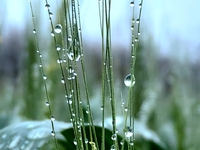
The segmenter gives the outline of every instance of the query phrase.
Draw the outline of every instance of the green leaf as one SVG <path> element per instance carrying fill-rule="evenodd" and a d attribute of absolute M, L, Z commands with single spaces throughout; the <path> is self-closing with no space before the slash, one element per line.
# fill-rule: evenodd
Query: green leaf
<path fill-rule="evenodd" d="M 57 141 L 62 143 L 59 143 L 64 145 L 62 146 L 64 146 L 68 149 L 76 149 L 76 145 L 73 143 L 75 138 L 74 133 L 74 132 L 73 128 L 68 128 L 70 129 L 67 129 L 61 132 L 61 134 L 65 137 L 66 141 L 67 142 L 61 141 Z M 110 149 L 110 148 L 113 144 L 113 140 L 111 138 L 112 134 L 113 134 L 111 130 L 105 129 L 105 150 Z M 100 150 L 101 148 L 101 144 L 102 128 L 99 126 L 95 126 L 95 128 L 98 144 Z M 89 130 L 89 126 L 85 126 L 86 134 L 87 137 L 89 141 L 88 143 L 89 145 L 88 146 L 90 150 L 93 150 L 91 144 L 89 144 L 89 142 L 91 142 L 89 136 L 90 138 Z M 120 147 L 120 143 L 119 143 L 122 139 L 122 137 L 118 135 L 117 136 L 118 144 Z M 92 142 L 94 142 L 93 140 Z M 96 142 L 95 144 L 97 144 Z M 126 142 L 125 144 L 127 144 Z"/>

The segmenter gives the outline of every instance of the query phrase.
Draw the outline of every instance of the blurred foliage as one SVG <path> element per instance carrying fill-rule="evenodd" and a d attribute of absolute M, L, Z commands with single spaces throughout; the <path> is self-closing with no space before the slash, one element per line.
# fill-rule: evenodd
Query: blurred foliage
<path fill-rule="evenodd" d="M 200 133 L 200 103 L 199 98 L 200 73 L 198 64 L 190 64 L 188 61 L 182 62 L 174 57 L 168 58 L 163 58 L 158 55 L 157 48 L 153 46 L 153 42 L 150 40 L 145 43 L 141 42 L 138 48 L 135 74 L 136 80 L 134 95 L 134 117 L 146 125 L 157 134 L 166 147 L 165 149 L 175 150 L 196 150 L 200 149 L 199 139 Z M 22 69 L 17 77 L 15 84 L 11 77 L 4 77 L 1 72 L 0 80 L 1 84 L 0 91 L 1 102 L 0 109 L 0 128 L 2 128 L 13 122 L 24 120 L 40 120 L 50 117 L 45 104 L 46 103 L 42 75 L 39 69 L 38 56 L 36 52 L 35 41 L 32 35 L 27 35 L 26 42 L 26 47 L 23 51 L 23 55 L 22 59 L 23 63 Z M 57 120 L 68 121 L 70 120 L 69 111 L 65 100 L 64 99 L 64 91 L 60 82 L 61 78 L 60 70 L 56 61 L 54 46 L 50 45 L 50 46 L 42 50 L 44 63 L 44 70 L 47 76 L 48 93 L 52 104 L 52 110 Z M 87 49 L 85 58 L 92 58 L 87 60 L 86 67 L 89 72 L 88 75 L 88 83 L 90 92 L 92 96 L 92 109 L 95 113 L 95 120 L 100 120 L 101 115 L 97 113 L 99 109 L 99 88 L 101 67 L 98 65 L 102 62 L 98 52 L 91 53 L 92 50 Z M 122 77 L 127 70 L 123 68 L 123 65 L 115 68 L 116 78 L 116 94 L 118 94 L 116 106 L 121 105 L 120 100 L 120 94 L 123 93 L 122 97 L 126 100 L 127 90 L 124 86 Z M 136 141 L 135 149 L 147 150 L 164 149 L 150 141 L 144 139 Z M 114 55 L 114 58 L 120 62 L 114 62 L 120 64 L 121 60 L 128 59 L 126 55 Z M 72 128 L 63 131 L 62 134 L 69 140 L 68 134 L 72 134 Z M 59 141 L 64 147 L 67 142 Z M 123 111 L 117 110 L 119 114 Z M 93 84 L 95 80 L 98 84 Z M 109 137 L 110 138 L 110 131 L 108 130 Z M 70 141 L 70 143 L 73 148 L 74 146 Z M 69 137 L 73 140 L 73 136 Z M 42 40 L 38 42 L 44 42 Z"/>

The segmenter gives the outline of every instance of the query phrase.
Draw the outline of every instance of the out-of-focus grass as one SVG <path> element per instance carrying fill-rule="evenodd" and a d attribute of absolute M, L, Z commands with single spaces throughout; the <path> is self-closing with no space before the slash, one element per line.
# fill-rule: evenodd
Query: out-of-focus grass
<path fill-rule="evenodd" d="M 199 125 L 200 121 L 199 82 L 199 66 L 194 64 L 192 66 L 189 62 L 183 63 L 173 58 L 160 58 L 156 53 L 156 48 L 151 46 L 151 41 L 148 43 L 142 43 L 141 41 L 137 54 L 136 69 L 135 73 L 136 81 L 134 95 L 135 95 L 134 104 L 134 112 L 135 118 L 145 123 L 160 136 L 161 140 L 167 147 L 169 149 L 195 150 L 200 148 L 198 138 L 200 134 L 200 130 Z M 38 62 L 35 51 L 34 40 L 32 37 L 27 37 L 27 45 L 23 52 L 23 64 L 21 68 L 20 73 L 17 77 L 16 83 L 13 83 L 11 77 L 6 78 L 2 75 L 1 77 L 0 102 L 0 124 L 1 128 L 13 121 L 26 119 L 33 120 L 40 120 L 49 117 L 45 104 L 45 95 L 42 81 L 42 77 L 39 71 Z M 54 47 L 50 47 L 47 49 L 43 49 L 44 67 L 47 77 L 48 93 L 52 103 L 52 111 L 57 120 L 68 121 L 70 120 L 70 116 L 68 110 L 66 101 L 64 97 L 64 91 L 60 82 L 60 71 L 54 56 Z M 86 69 L 88 80 L 89 92 L 91 96 L 92 111 L 94 112 L 94 120 L 101 120 L 100 111 L 100 99 L 101 93 L 100 89 L 101 77 L 101 56 L 88 47 L 87 46 L 85 55 L 86 63 Z M 123 77 L 128 73 L 129 61 L 129 56 L 125 54 L 121 56 L 123 49 L 116 49 L 116 55 L 114 55 L 114 74 L 116 81 L 116 106 L 119 110 L 117 115 L 122 115 L 121 101 L 127 99 L 127 90 L 123 82 Z M 108 118 L 110 113 L 106 113 Z M 99 113 L 95 110 L 99 109 Z"/>

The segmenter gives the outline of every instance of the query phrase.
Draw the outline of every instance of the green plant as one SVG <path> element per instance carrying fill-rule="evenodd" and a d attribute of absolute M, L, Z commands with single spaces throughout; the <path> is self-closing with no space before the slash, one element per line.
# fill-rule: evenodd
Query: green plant
<path fill-rule="evenodd" d="M 43 51 L 41 47 L 42 38 L 40 39 L 34 9 L 31 0 L 29 0 L 33 25 L 33 31 L 35 38 L 35 46 L 33 40 L 29 40 L 28 47 L 27 71 L 25 85 L 27 92 L 25 92 L 24 99 L 25 106 L 22 110 L 22 114 L 24 118 L 32 119 L 36 120 L 45 118 L 45 114 L 49 119 L 49 127 L 47 121 L 35 122 L 28 122 L 15 125 L 17 128 L 10 126 L 0 131 L 3 141 L 0 148 L 8 149 L 17 148 L 18 143 L 22 148 L 59 149 L 93 149 L 91 150 L 100 149 L 102 150 L 109 149 L 113 150 L 118 149 L 144 149 L 151 148 L 164 149 L 162 143 L 155 133 L 143 124 L 139 123 L 135 120 L 135 116 L 140 109 L 135 107 L 136 98 L 134 86 L 137 82 L 135 65 L 140 32 L 140 23 L 143 1 L 139 5 L 139 17 L 135 19 L 134 1 L 129 4 L 133 7 L 133 15 L 131 28 L 132 30 L 132 38 L 130 62 L 130 73 L 125 77 L 124 82 L 127 87 L 125 90 L 129 92 L 126 101 L 123 94 L 119 106 L 116 101 L 116 87 L 115 78 L 113 70 L 113 59 L 114 59 L 112 47 L 111 24 L 111 0 L 107 1 L 98 1 L 99 7 L 99 15 L 102 47 L 101 64 L 101 68 L 102 72 L 101 77 L 101 103 L 98 107 L 101 112 L 101 120 L 97 124 L 93 115 L 94 111 L 91 104 L 89 88 L 85 60 L 85 50 L 83 46 L 81 23 L 81 16 L 79 8 L 79 1 L 74 0 L 61 2 L 60 8 L 57 9 L 58 12 L 51 12 L 51 7 L 48 1 L 44 1 L 47 12 L 50 26 L 49 33 L 52 37 L 48 52 Z M 147 140 L 142 140 L 135 141 L 135 132 L 134 124 L 138 124 L 146 132 L 153 136 Z M 18 132 L 6 133 L 10 128 Z M 71 124 L 56 121 L 54 119 L 69 122 Z M 117 110 L 122 106 L 121 115 Z M 53 16 L 58 16 L 55 21 L 52 18 Z M 25 126 L 27 130 L 20 132 Z M 32 101 L 39 98 L 42 101 Z M 50 144 L 44 144 L 50 140 Z M 53 112 L 58 112 L 56 116 Z M 49 130 L 50 135 L 46 135 Z M 18 136 L 23 137 L 21 140 Z M 24 142 L 26 139 L 29 143 Z M 40 67 L 36 68 L 36 64 Z M 38 111 L 37 115 L 34 111 Z"/>

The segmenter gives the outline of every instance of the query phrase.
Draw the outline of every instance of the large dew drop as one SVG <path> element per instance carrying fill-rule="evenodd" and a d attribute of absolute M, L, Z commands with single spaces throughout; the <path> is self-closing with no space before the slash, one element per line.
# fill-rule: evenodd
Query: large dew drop
<path fill-rule="evenodd" d="M 131 87 L 134 86 L 135 82 L 135 78 L 134 75 L 128 74 L 124 79 L 124 83 L 127 87 Z"/>
<path fill-rule="evenodd" d="M 55 33 L 61 33 L 62 32 L 62 28 L 61 24 L 57 24 L 54 29 Z"/>

